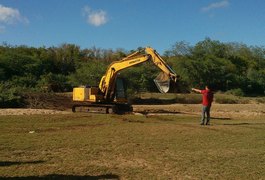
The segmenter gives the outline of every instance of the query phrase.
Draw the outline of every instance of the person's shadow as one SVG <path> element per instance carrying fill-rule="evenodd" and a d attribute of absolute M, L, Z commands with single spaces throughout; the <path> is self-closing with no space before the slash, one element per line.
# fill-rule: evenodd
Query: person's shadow
<path fill-rule="evenodd" d="M 227 118 L 215 117 L 211 117 L 211 119 L 218 120 L 231 120 L 231 118 Z"/>

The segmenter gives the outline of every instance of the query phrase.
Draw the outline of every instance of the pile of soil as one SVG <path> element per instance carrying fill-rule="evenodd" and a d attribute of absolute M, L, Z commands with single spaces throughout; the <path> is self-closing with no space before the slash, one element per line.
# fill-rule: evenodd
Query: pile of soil
<path fill-rule="evenodd" d="M 72 96 L 71 94 L 63 93 L 32 93 L 28 94 L 24 94 L 23 97 L 25 102 L 23 108 L 6 108 L 0 109 L 0 115 L 28 115 L 41 114 L 45 115 L 50 114 L 64 114 L 71 113 L 71 109 L 73 104 L 72 100 Z"/>
<path fill-rule="evenodd" d="M 66 93 L 32 93 L 24 96 L 25 102 L 25 108 L 38 109 L 47 109 L 58 110 L 62 111 L 69 110 L 72 108 L 73 104 L 72 98 L 72 94 Z"/>

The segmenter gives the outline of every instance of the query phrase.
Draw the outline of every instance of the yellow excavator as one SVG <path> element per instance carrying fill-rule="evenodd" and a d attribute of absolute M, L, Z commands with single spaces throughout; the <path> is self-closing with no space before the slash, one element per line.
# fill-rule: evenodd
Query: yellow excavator
<path fill-rule="evenodd" d="M 161 93 L 166 93 L 169 91 L 170 81 L 176 82 L 178 78 L 177 74 L 176 74 L 155 50 L 150 47 L 146 47 L 129 55 L 121 60 L 112 62 L 109 66 L 104 76 L 102 77 L 98 87 L 85 86 L 83 87 L 77 87 L 73 89 L 73 98 L 74 104 L 72 108 L 72 112 L 91 112 L 116 113 L 121 113 L 128 112 L 132 111 L 132 106 L 128 102 L 126 98 L 126 94 L 124 89 L 123 81 L 117 77 L 120 71 L 133 66 L 143 63 L 147 61 L 152 61 L 162 72 L 153 80 Z"/>

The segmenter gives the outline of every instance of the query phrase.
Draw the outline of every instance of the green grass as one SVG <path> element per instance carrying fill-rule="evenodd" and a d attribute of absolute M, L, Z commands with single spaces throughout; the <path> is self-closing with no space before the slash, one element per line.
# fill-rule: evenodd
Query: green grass
<path fill-rule="evenodd" d="M 79 114 L 70 114 L 68 115 L 59 115 L 9 116 L 0 116 L 0 178 L 12 177 L 41 178 L 80 178 L 103 179 L 265 179 L 265 118 L 253 119 L 212 120 L 212 126 L 199 126 L 199 118 L 187 116 L 150 116 Z"/>

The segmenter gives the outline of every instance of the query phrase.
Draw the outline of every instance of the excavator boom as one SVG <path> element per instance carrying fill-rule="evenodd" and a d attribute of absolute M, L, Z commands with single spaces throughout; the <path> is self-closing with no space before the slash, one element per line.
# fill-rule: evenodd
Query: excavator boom
<path fill-rule="evenodd" d="M 108 68 L 105 75 L 103 76 L 99 85 L 99 89 L 101 90 L 104 95 L 105 99 L 108 99 L 113 96 L 115 89 L 115 83 L 114 83 L 117 76 L 118 72 L 122 70 L 150 60 L 151 61 L 161 70 L 163 75 L 160 75 L 154 80 L 160 92 L 166 93 L 169 89 L 169 87 L 164 88 L 167 81 L 168 87 L 169 85 L 169 81 L 172 80 L 175 82 L 177 81 L 177 77 L 176 73 L 175 73 L 155 50 L 149 47 L 144 48 L 144 53 L 143 55 L 141 51 L 138 51 L 129 55 L 123 59 L 122 60 L 113 62 Z"/>

